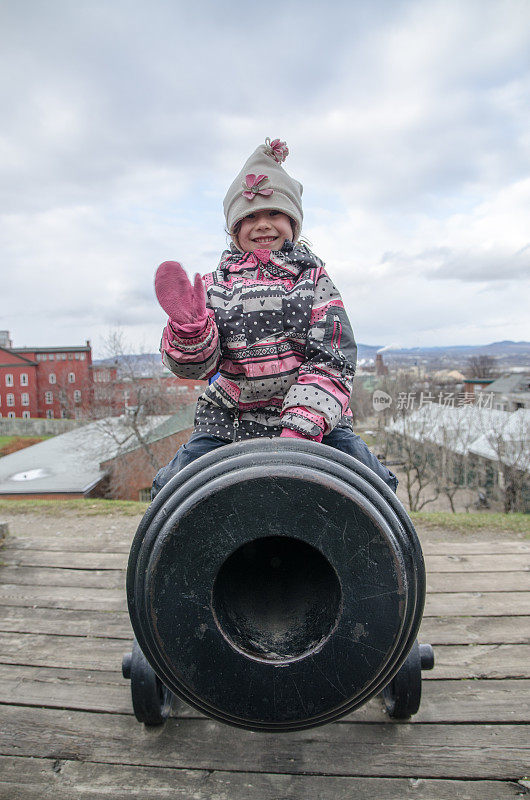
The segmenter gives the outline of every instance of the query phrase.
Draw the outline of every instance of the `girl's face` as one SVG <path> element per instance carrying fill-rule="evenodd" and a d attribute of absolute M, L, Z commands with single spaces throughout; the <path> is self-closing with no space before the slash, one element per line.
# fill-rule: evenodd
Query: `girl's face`
<path fill-rule="evenodd" d="M 248 215 L 242 220 L 240 229 L 237 236 L 241 250 L 245 252 L 252 252 L 257 249 L 280 250 L 286 239 L 291 239 L 293 235 L 290 217 L 283 213 L 275 210 L 262 210 Z"/>

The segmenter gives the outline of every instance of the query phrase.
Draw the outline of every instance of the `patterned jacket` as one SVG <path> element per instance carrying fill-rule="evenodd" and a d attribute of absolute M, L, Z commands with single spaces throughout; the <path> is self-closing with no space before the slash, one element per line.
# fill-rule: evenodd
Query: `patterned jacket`
<path fill-rule="evenodd" d="M 337 426 L 351 427 L 350 400 L 357 350 L 351 326 L 338 291 L 326 272 L 323 262 L 304 246 L 295 247 L 287 240 L 281 251 L 273 251 L 265 264 L 269 251 L 253 253 L 224 251 L 217 271 L 203 277 L 207 293 L 208 320 L 204 331 L 195 338 L 182 338 L 168 322 L 162 338 L 161 349 L 164 364 L 174 373 L 184 378 L 205 379 L 219 374 L 198 399 L 194 428 L 228 440 L 280 435 L 282 427 L 290 428 L 318 441 Z"/>

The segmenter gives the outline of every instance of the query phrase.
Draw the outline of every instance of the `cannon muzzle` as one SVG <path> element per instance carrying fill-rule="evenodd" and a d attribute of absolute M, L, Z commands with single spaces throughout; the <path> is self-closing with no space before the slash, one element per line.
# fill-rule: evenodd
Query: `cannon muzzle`
<path fill-rule="evenodd" d="M 128 605 L 135 636 L 144 655 L 165 688 L 216 720 L 252 730 L 283 731 L 307 728 L 332 721 L 360 706 L 390 682 L 403 663 L 416 638 L 425 598 L 425 575 L 421 549 L 411 521 L 392 491 L 367 467 L 346 454 L 315 442 L 277 439 L 254 439 L 220 448 L 182 469 L 158 494 L 140 524 L 131 549 L 127 578 Z"/>

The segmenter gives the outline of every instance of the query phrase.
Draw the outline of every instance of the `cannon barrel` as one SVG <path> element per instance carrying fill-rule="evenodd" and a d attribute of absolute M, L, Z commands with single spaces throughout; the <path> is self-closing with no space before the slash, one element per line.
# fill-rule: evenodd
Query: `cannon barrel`
<path fill-rule="evenodd" d="M 127 575 L 127 595 L 131 621 L 140 649 L 165 687 L 202 712 L 225 723 L 252 730 L 279 731 L 303 729 L 329 722 L 355 709 L 384 688 L 398 672 L 415 640 L 422 615 L 425 593 L 425 573 L 420 545 L 412 524 L 401 503 L 379 477 L 355 459 L 331 447 L 307 441 L 275 439 L 253 439 L 219 448 L 181 470 L 159 493 L 144 516 L 132 544 Z"/>

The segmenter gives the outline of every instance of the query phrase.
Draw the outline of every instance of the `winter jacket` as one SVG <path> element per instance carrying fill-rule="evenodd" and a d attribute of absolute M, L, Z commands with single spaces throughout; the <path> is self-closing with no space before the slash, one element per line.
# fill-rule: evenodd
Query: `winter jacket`
<path fill-rule="evenodd" d="M 323 262 L 305 247 L 286 242 L 281 251 L 273 251 L 265 264 L 269 251 L 243 254 L 234 250 L 224 252 L 217 270 L 203 277 L 207 294 L 208 320 L 204 329 L 196 338 L 182 338 L 168 322 L 162 338 L 161 349 L 164 364 L 174 373 L 185 378 L 206 379 L 219 374 L 198 399 L 194 429 L 229 440 L 263 436 L 278 436 L 284 426 L 318 441 L 337 426 L 351 427 L 350 400 L 357 350 L 351 326 L 339 293 L 325 270 Z"/>

